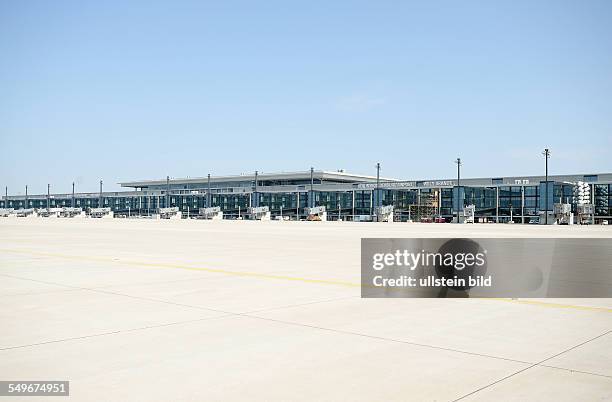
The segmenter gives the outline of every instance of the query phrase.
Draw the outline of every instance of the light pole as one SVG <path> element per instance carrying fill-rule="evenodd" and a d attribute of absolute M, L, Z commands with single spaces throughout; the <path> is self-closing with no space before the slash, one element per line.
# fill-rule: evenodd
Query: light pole
<path fill-rule="evenodd" d="M 48 184 L 47 199 L 47 210 L 51 209 L 50 208 L 50 184 Z"/>
<path fill-rule="evenodd" d="M 310 169 L 310 188 L 311 192 L 313 191 L 314 177 L 314 169 L 312 166 Z"/>
<path fill-rule="evenodd" d="M 72 182 L 72 205 L 71 205 L 73 209 L 75 206 L 75 184 L 76 183 Z"/>
<path fill-rule="evenodd" d="M 550 150 L 546 147 L 542 153 L 545 157 L 545 223 L 547 226 L 548 222 L 548 169 L 548 161 L 550 157 Z"/>
<path fill-rule="evenodd" d="M 457 164 L 457 223 L 460 223 L 459 213 L 460 205 L 460 168 L 462 165 L 461 159 L 459 158 L 458 157 L 454 163 Z"/>
<path fill-rule="evenodd" d="M 259 207 L 259 202 L 257 193 L 258 181 L 258 172 L 256 169 L 255 174 L 254 191 L 252 195 L 253 200 L 251 202 L 251 207 Z"/>
<path fill-rule="evenodd" d="M 103 208 L 103 180 L 100 180 L 99 185 L 100 185 L 99 196 L 99 203 L 98 207 L 101 208 Z"/>
<path fill-rule="evenodd" d="M 207 198 L 207 207 L 211 207 L 211 176 L 209 173 L 207 176 Z"/>
<path fill-rule="evenodd" d="M 377 163 L 376 168 L 377 168 L 376 185 L 376 196 L 377 202 L 376 200 L 377 207 L 380 207 L 381 206 L 380 187 L 380 163 Z"/>
<path fill-rule="evenodd" d="M 27 209 L 28 207 L 28 185 L 25 185 L 25 204 L 24 208 Z"/>
<path fill-rule="evenodd" d="M 166 181 L 166 193 L 165 202 L 165 206 L 167 209 L 170 205 L 170 185 L 169 176 L 167 176 Z"/>
<path fill-rule="evenodd" d="M 315 206 L 314 197 L 314 192 L 313 188 L 314 182 L 314 169 L 312 166 L 310 169 L 310 187 L 309 201 L 310 207 L 314 207 Z M 312 200 L 310 200 L 311 196 L 312 198 Z"/>

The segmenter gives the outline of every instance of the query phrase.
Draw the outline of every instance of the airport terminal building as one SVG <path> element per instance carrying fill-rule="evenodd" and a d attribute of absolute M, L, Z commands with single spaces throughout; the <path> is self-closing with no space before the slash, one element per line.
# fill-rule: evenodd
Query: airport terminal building
<path fill-rule="evenodd" d="M 116 216 L 152 216 L 159 208 L 178 207 L 184 217 L 196 216 L 200 208 L 220 207 L 227 219 L 242 217 L 249 207 L 268 206 L 273 217 L 281 215 L 290 219 L 303 219 L 306 207 L 325 206 L 329 219 L 366 220 L 373 215 L 376 207 L 393 205 L 395 220 L 428 220 L 435 216 L 449 221 L 468 205 L 473 205 L 479 221 L 531 223 L 544 211 L 552 211 L 555 203 L 574 204 L 576 182 L 587 183 L 589 202 L 594 206 L 594 219 L 596 223 L 606 220 L 612 222 L 612 173 L 559 175 L 548 175 L 548 186 L 544 176 L 519 176 L 459 179 L 413 180 L 403 180 L 353 174 L 342 171 L 309 170 L 302 172 L 276 173 L 256 173 L 245 175 L 133 181 L 119 183 L 129 191 L 112 192 L 24 195 L 5 195 L 0 202 L 0 208 L 26 209 L 73 207 L 85 209 L 109 207 Z"/>

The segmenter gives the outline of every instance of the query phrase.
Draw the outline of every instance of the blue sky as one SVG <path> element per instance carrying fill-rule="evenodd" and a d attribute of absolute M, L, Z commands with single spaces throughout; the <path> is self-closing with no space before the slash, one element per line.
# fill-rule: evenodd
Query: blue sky
<path fill-rule="evenodd" d="M 0 185 L 17 195 L 27 182 L 32 193 L 44 193 L 49 182 L 55 191 L 68 191 L 73 180 L 81 191 L 95 191 L 101 177 L 109 190 L 118 188 L 115 182 L 134 179 L 235 174 L 257 170 L 264 172 L 343 168 L 351 172 L 375 174 L 375 163 L 381 161 L 383 175 L 408 179 L 454 177 L 456 156 L 462 157 L 464 177 L 540 174 L 543 169 L 542 148 L 552 148 L 551 173 L 612 171 L 612 1 L 525 1 L 341 2 L 316 1 L 297 3 L 283 1 L 159 2 L 7 1 L 0 1 Z"/>

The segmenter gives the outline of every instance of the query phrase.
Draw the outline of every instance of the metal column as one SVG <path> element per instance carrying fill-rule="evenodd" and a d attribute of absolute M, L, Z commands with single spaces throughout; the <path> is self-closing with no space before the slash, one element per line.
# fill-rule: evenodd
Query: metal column
<path fill-rule="evenodd" d="M 312 166 L 310 169 L 310 175 L 311 187 L 310 185 L 311 192 L 313 191 L 314 177 L 314 169 Z"/>
<path fill-rule="evenodd" d="M 595 223 L 595 216 L 597 212 L 595 204 L 595 184 L 593 183 L 594 184 L 590 184 L 591 188 L 590 195 L 590 203 L 593 207 L 592 222 L 593 226 Z"/>
<path fill-rule="evenodd" d="M 211 176 L 212 175 L 208 174 L 207 179 L 207 200 L 206 205 L 207 207 L 211 207 L 212 200 L 211 189 Z"/>
<path fill-rule="evenodd" d="M 455 162 L 457 165 L 457 222 L 455 223 L 460 223 L 460 215 L 459 217 L 460 211 L 460 168 L 462 164 L 460 158 L 457 158 Z"/>
<path fill-rule="evenodd" d="M 258 188 L 258 172 L 256 169 L 255 174 L 254 187 L 254 191 L 252 192 L 251 197 L 250 206 L 253 207 L 259 207 L 259 199 L 257 194 Z"/>
<path fill-rule="evenodd" d="M 499 223 L 499 186 L 496 186 L 496 223 Z"/>
<path fill-rule="evenodd" d="M 312 166 L 310 169 L 310 192 L 308 198 L 308 206 L 311 207 L 315 207 L 314 185 L 314 169 Z"/>
<path fill-rule="evenodd" d="M 103 180 L 100 180 L 99 185 L 100 186 L 99 193 L 99 203 L 98 208 L 102 208 L 104 206 L 103 203 Z"/>
<path fill-rule="evenodd" d="M 524 212 L 525 197 L 524 192 L 524 185 L 522 185 L 521 188 L 521 223 L 523 224 L 525 223 Z"/>
<path fill-rule="evenodd" d="M 165 206 L 167 209 L 170 205 L 170 187 L 169 176 L 167 176 L 166 183 L 166 191 L 165 202 Z"/>
<path fill-rule="evenodd" d="M 376 206 L 379 207 L 381 206 L 381 202 L 380 185 L 380 163 L 377 163 L 376 168 L 377 168 L 376 185 Z"/>
<path fill-rule="evenodd" d="M 545 170 L 546 168 L 545 177 L 545 224 L 548 224 L 548 171 L 548 160 L 550 156 L 550 152 L 548 148 L 546 148 L 542 153 L 545 157 Z"/>
<path fill-rule="evenodd" d="M 421 204 L 421 188 L 417 189 L 417 211 L 418 219 L 421 220 L 421 210 L 420 212 Z"/>

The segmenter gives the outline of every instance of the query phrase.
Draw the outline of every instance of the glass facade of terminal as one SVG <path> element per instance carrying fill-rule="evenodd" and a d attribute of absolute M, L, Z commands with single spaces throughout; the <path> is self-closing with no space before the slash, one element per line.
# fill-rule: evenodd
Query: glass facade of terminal
<path fill-rule="evenodd" d="M 595 214 L 601 216 L 607 215 L 608 216 L 612 215 L 612 184 L 595 184 L 594 201 L 595 210 Z"/>
<path fill-rule="evenodd" d="M 527 223 L 546 209 L 552 212 L 554 203 L 573 203 L 573 184 L 550 181 L 547 187 L 545 182 L 516 185 L 494 184 L 491 178 L 491 185 L 468 186 L 424 186 L 416 188 L 386 188 L 383 182 L 378 190 L 372 187 L 360 188 L 354 184 L 338 184 L 339 190 L 321 190 L 309 191 L 309 186 L 300 185 L 298 191 L 277 191 L 267 191 L 266 186 L 248 187 L 242 192 L 231 192 L 212 187 L 210 195 L 204 184 L 195 189 L 172 190 L 167 197 L 165 190 L 104 193 L 102 197 L 92 193 L 86 195 L 76 194 L 73 200 L 71 195 L 31 196 L 26 200 L 24 196 L 13 196 L 0 200 L 0 208 L 11 208 L 15 209 L 30 208 L 38 209 L 75 206 L 87 210 L 92 208 L 109 207 L 118 215 L 153 215 L 159 208 L 178 207 L 185 215 L 196 216 L 201 208 L 218 205 L 227 217 L 245 215 L 249 206 L 268 206 L 274 216 L 304 217 L 306 206 L 325 206 L 329 217 L 333 219 L 340 217 L 345 220 L 355 219 L 359 216 L 372 216 L 376 205 L 393 205 L 396 220 L 417 220 L 427 216 L 438 216 L 449 220 L 467 205 L 474 205 L 476 217 L 489 221 L 506 222 L 511 219 L 517 223 Z M 594 205 L 596 218 L 612 220 L 612 183 L 591 183 L 591 200 Z"/>

